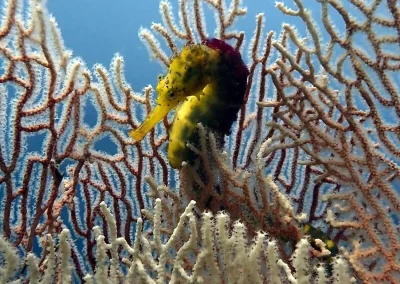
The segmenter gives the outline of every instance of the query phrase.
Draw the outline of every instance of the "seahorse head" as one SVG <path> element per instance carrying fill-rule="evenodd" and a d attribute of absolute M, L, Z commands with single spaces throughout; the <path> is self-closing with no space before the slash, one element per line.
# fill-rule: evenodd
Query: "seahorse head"
<path fill-rule="evenodd" d="M 188 96 L 200 96 L 205 86 L 211 81 L 219 62 L 219 52 L 205 45 L 198 44 L 185 46 L 180 53 L 173 58 L 169 67 L 168 75 L 159 77 L 158 84 L 156 88 L 157 96 L 157 105 L 152 111 L 141 125 L 136 129 L 131 131 L 130 135 L 134 140 L 141 141 L 149 131 L 174 108 L 185 100 Z"/>

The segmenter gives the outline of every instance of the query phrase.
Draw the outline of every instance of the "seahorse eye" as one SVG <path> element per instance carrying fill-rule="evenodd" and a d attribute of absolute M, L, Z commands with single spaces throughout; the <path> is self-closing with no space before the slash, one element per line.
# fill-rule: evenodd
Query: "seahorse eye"
<path fill-rule="evenodd" d="M 172 99 L 174 98 L 175 94 L 174 92 L 169 92 L 169 99 L 173 100 Z"/>

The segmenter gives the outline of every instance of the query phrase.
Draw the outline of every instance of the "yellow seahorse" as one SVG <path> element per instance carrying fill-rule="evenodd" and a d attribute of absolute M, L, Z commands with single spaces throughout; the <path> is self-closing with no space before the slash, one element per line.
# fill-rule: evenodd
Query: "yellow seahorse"
<path fill-rule="evenodd" d="M 167 76 L 160 78 L 156 89 L 158 95 L 156 106 L 141 125 L 137 129 L 130 131 L 130 136 L 137 141 L 141 141 L 150 130 L 174 108 L 179 105 L 169 132 L 168 157 L 170 165 L 174 168 L 180 168 L 183 161 L 190 161 L 194 159 L 194 153 L 187 148 L 186 143 L 194 139 L 196 125 L 200 122 L 206 127 L 220 134 L 228 134 L 231 127 L 243 102 L 249 72 L 241 57 L 240 53 L 223 41 L 216 39 L 207 39 L 201 44 L 185 46 L 179 54 L 172 59 Z"/>

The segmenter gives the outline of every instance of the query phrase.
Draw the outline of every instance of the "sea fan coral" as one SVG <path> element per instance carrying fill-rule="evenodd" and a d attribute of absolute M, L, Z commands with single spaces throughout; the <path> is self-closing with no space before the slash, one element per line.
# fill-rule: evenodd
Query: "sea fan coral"
<path fill-rule="evenodd" d="M 249 42 L 247 51 L 249 76 L 237 120 L 226 137 L 200 124 L 195 127 L 196 137 L 184 145 L 197 155 L 190 163 L 183 162 L 180 170 L 170 168 L 166 154 L 171 117 L 167 117 L 139 143 L 128 135 L 149 113 L 154 106 L 151 86 L 146 87 L 142 94 L 134 93 L 124 74 L 124 60 L 120 54 L 115 55 L 108 69 L 98 64 L 90 70 L 66 48 L 55 19 L 51 17 L 42 1 L 7 0 L 3 5 L 0 32 L 0 203 L 2 235 L 0 249 L 4 265 L 0 271 L 1 281 L 37 281 L 80 282 L 122 281 L 125 277 L 148 283 L 176 282 L 257 283 L 289 281 L 293 283 L 354 281 L 349 274 L 366 283 L 382 282 L 395 283 L 399 276 L 399 240 L 398 149 L 398 87 L 395 79 L 399 69 L 399 5 L 393 0 L 349 1 L 343 4 L 337 0 L 309 1 L 295 0 L 292 9 L 279 2 L 275 6 L 289 19 L 299 18 L 298 29 L 285 23 L 279 35 L 273 30 L 264 35 L 264 20 L 269 15 L 257 14 L 255 21 L 255 31 Z M 229 9 L 223 0 L 181 0 L 176 3 L 160 1 L 160 11 L 163 24 L 153 24 L 150 30 L 143 28 L 138 33 L 154 57 L 167 69 L 185 45 L 195 45 L 213 37 L 228 43 L 246 59 L 246 33 L 234 30 L 234 23 L 247 12 L 240 0 L 232 0 Z M 216 34 L 208 34 L 208 12 L 215 14 Z M 332 258 L 326 240 L 341 248 L 338 256 Z M 316 229 L 323 237 L 305 235 L 304 224 Z M 318 6 L 313 17 L 306 5 L 312 2 Z M 369 44 L 365 50 L 359 46 L 361 36 Z M 331 16 L 338 18 L 334 26 Z"/>
<path fill-rule="evenodd" d="M 276 243 L 263 233 L 258 233 L 253 242 L 249 242 L 246 232 L 246 227 L 240 222 L 233 223 L 233 230 L 229 229 L 231 223 L 227 214 L 221 213 L 215 216 L 209 213 L 204 213 L 199 224 L 193 210 L 195 205 L 195 201 L 191 201 L 180 217 L 174 228 L 162 226 L 162 215 L 169 216 L 171 212 L 162 212 L 162 200 L 156 199 L 153 218 L 153 232 L 152 237 L 143 232 L 143 220 L 138 218 L 134 244 L 130 246 L 124 238 L 118 237 L 116 220 L 103 201 L 99 206 L 107 221 L 109 244 L 106 240 L 99 227 L 94 227 L 96 238 L 96 269 L 94 275 L 87 274 L 84 278 L 85 283 L 230 283 L 282 283 L 287 279 L 292 283 L 310 283 L 312 275 L 317 274 L 313 278 L 320 283 L 349 283 L 354 280 L 349 276 L 346 262 L 340 258 L 336 258 L 333 264 L 334 276 L 328 278 L 324 267 L 311 259 L 311 246 L 305 238 L 298 243 L 293 256 L 293 266 L 297 272 L 293 273 L 288 265 L 280 259 Z M 34 283 L 51 283 L 55 276 L 62 283 L 71 283 L 72 279 L 69 259 L 71 246 L 68 240 L 69 231 L 65 229 L 60 233 L 59 249 L 57 249 L 51 235 L 47 235 L 47 246 L 48 254 L 40 269 L 33 253 L 26 256 L 30 281 Z M 16 251 L 10 247 L 4 239 L 0 238 L 3 256 L 8 260 L 4 268 L 0 270 L 0 280 L 6 284 L 15 277 L 16 272 L 21 264 Z"/>

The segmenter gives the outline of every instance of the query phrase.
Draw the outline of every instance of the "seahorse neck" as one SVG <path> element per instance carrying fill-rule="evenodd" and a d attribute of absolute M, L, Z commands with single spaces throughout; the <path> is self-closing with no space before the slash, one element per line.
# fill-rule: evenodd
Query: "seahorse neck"
<path fill-rule="evenodd" d="M 207 39 L 202 43 L 211 49 L 219 53 L 218 60 L 215 64 L 214 74 L 212 76 L 212 81 L 215 82 L 217 90 L 215 94 L 223 101 L 224 101 L 228 104 L 239 104 L 243 103 L 243 99 L 247 83 L 247 78 L 249 74 L 248 68 L 243 61 L 239 52 L 225 42 L 218 39 Z"/>

